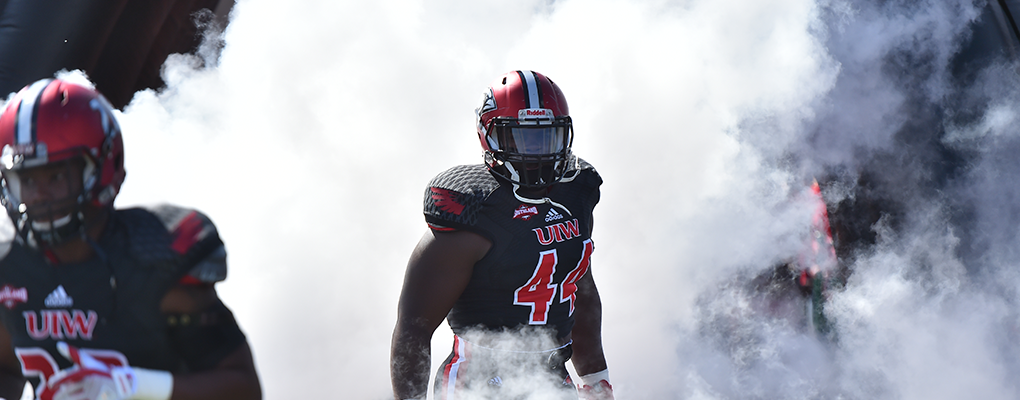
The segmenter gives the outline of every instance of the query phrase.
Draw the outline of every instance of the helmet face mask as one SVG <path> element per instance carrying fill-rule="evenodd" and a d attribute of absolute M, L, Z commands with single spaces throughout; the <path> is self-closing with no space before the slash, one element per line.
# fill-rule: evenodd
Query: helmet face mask
<path fill-rule="evenodd" d="M 46 79 L 36 82 L 19 91 L 0 113 L 0 172 L 3 178 L 0 199 L 13 223 L 20 239 L 31 247 L 52 246 L 83 235 L 93 221 L 111 207 L 125 176 L 123 165 L 123 145 L 118 124 L 114 116 L 112 106 L 94 89 L 63 81 Z"/>
<path fill-rule="evenodd" d="M 493 157 L 508 174 L 513 182 L 526 187 L 541 187 L 550 185 L 561 179 L 566 171 L 567 162 L 570 156 L 570 148 L 572 137 L 572 128 L 569 116 L 545 123 L 534 124 L 519 120 L 500 118 L 492 119 L 488 130 L 490 139 L 495 145 L 490 147 Z"/>
<path fill-rule="evenodd" d="M 570 167 L 573 130 L 565 99 L 557 85 L 543 75 L 532 71 L 513 71 L 498 79 L 486 92 L 482 107 L 478 109 L 478 133 L 485 155 L 486 165 L 498 175 L 519 186 L 533 188 L 547 187 L 559 181 Z"/>

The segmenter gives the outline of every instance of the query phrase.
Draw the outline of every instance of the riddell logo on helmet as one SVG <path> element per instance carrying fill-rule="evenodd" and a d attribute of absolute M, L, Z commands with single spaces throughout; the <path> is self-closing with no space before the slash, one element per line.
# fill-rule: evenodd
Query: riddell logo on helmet
<path fill-rule="evenodd" d="M 44 155 L 46 152 L 46 147 L 45 143 L 25 143 L 21 144 L 9 144 L 4 147 L 3 152 L 4 156 L 11 155 L 11 156 L 18 155 L 32 157 L 36 155 L 38 146 L 38 151 Z"/>
<path fill-rule="evenodd" d="M 521 119 L 548 118 L 553 118 L 554 116 L 553 112 L 549 109 L 534 108 L 530 109 L 525 109 L 519 110 L 518 118 Z"/>

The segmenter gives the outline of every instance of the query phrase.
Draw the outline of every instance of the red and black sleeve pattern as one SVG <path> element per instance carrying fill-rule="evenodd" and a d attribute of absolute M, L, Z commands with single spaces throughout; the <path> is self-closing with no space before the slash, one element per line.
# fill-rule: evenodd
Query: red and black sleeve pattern
<path fill-rule="evenodd" d="M 227 271 L 225 247 L 219 236 L 215 226 L 207 216 L 195 210 L 173 206 L 165 205 L 152 210 L 164 223 L 170 236 L 170 249 L 183 259 L 183 265 L 187 272 L 181 279 L 179 283 L 196 285 L 203 284 L 211 284 L 225 280 Z"/>
<path fill-rule="evenodd" d="M 484 165 L 462 165 L 450 169 L 436 176 L 429 184 L 424 194 L 424 213 L 426 221 L 431 229 L 438 231 L 449 231 L 463 229 L 471 229 L 477 222 L 479 212 L 486 198 L 500 185 Z"/>

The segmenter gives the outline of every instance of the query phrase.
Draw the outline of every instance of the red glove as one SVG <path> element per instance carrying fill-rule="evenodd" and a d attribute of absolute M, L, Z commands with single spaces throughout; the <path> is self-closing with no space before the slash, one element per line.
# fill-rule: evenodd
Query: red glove
<path fill-rule="evenodd" d="M 578 390 L 579 400 L 615 400 L 612 387 L 607 380 L 601 380 L 592 386 L 586 385 L 579 385 Z"/>

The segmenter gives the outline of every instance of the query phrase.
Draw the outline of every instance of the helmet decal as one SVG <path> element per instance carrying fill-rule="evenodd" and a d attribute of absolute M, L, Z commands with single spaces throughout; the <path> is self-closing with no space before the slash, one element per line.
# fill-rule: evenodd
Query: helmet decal
<path fill-rule="evenodd" d="M 496 103 L 492 88 L 490 87 L 483 95 L 483 105 L 475 112 L 480 116 L 483 114 L 497 109 Z"/>

